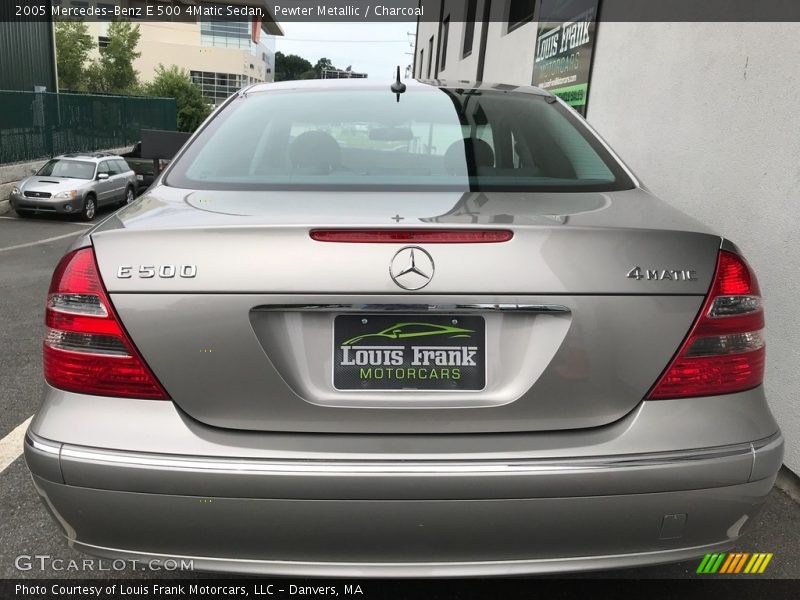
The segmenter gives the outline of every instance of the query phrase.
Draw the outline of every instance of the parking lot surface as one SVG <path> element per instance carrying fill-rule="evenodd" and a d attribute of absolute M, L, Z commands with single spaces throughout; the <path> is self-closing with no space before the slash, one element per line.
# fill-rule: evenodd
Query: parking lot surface
<path fill-rule="evenodd" d="M 52 270 L 65 249 L 88 226 L 75 221 L 38 218 L 19 219 L 9 215 L 0 219 L 0 355 L 0 439 L 7 440 L 37 410 L 41 383 L 41 342 L 44 301 Z M 57 528 L 38 499 L 21 456 L 10 455 L 7 464 L 0 462 L 0 572 L 0 578 L 37 577 L 73 578 L 154 577 L 177 577 L 180 573 L 148 570 L 145 566 L 136 571 L 130 569 L 80 570 L 67 568 L 70 560 L 82 560 L 83 556 L 67 546 Z M 736 550 L 747 552 L 772 552 L 774 557 L 763 577 L 784 578 L 800 578 L 800 506 L 780 490 L 774 489 L 752 532 L 739 543 Z M 700 560 L 654 567 L 591 573 L 576 577 L 672 578 L 724 577 L 694 574 Z M 31 569 L 24 568 L 32 561 L 20 557 L 44 555 L 64 561 L 58 564 L 46 559 L 44 570 L 35 561 Z"/>

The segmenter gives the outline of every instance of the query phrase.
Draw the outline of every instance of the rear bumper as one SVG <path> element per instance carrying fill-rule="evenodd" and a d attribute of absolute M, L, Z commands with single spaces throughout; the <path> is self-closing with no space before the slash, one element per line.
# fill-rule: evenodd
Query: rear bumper
<path fill-rule="evenodd" d="M 600 428 L 554 432 L 495 434 L 392 435 L 246 432 L 209 427 L 189 417 L 171 402 L 83 396 L 46 387 L 43 404 L 29 428 L 24 454 L 39 492 L 72 545 L 91 554 L 136 559 L 175 557 L 191 559 L 197 569 L 293 575 L 346 576 L 452 576 L 541 573 L 644 565 L 681 560 L 730 547 L 752 523 L 782 463 L 783 440 L 761 389 L 719 397 L 645 402 L 617 422 Z"/>
<path fill-rule="evenodd" d="M 172 558 L 191 561 L 195 569 L 282 575 L 341 576 L 457 576 L 547 573 L 638 566 L 681 560 L 731 547 L 753 521 L 773 483 L 782 459 L 783 441 L 780 433 L 752 442 L 690 451 L 551 460 L 376 461 L 241 459 L 121 452 L 50 442 L 28 432 L 24 452 L 37 489 L 73 546 L 90 554 L 141 561 Z"/>
<path fill-rule="evenodd" d="M 717 489 L 635 495 L 558 498 L 428 501 L 243 499 L 116 492 L 61 485 L 35 478 L 37 489 L 65 527 L 72 546 L 90 554 L 141 561 L 174 559 L 192 561 L 193 569 L 294 576 L 466 576 L 547 573 L 641 566 L 682 560 L 730 548 L 752 520 L 772 485 L 772 479 Z M 680 537 L 661 539 L 666 515 L 677 512 L 689 515 Z"/>

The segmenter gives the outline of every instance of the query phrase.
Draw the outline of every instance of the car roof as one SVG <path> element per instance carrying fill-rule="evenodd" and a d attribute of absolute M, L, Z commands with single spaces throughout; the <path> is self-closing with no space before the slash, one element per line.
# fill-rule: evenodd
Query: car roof
<path fill-rule="evenodd" d="M 76 159 L 93 162 L 99 162 L 106 159 L 116 159 L 125 160 L 121 156 L 111 153 L 97 152 L 95 153 L 70 153 L 64 154 L 54 157 L 54 159 Z"/>
<path fill-rule="evenodd" d="M 394 80 L 357 78 L 359 79 L 325 79 L 297 80 L 254 84 L 240 91 L 240 95 L 245 96 L 249 94 L 269 91 L 338 90 L 344 89 L 359 90 L 379 90 L 384 89 L 391 94 L 390 87 Z M 517 85 L 489 82 L 480 82 L 461 80 L 433 80 L 407 79 L 403 81 L 409 89 L 440 88 L 447 89 L 511 91 L 543 96 L 553 96 L 550 92 L 533 86 Z"/>

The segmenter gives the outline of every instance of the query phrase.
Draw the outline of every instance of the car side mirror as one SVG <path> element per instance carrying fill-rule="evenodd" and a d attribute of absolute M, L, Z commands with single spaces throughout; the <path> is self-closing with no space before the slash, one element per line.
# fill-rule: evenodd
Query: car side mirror
<path fill-rule="evenodd" d="M 109 174 L 107 173 L 100 173 L 97 175 L 97 179 L 100 180 L 106 180 L 109 178 Z"/>

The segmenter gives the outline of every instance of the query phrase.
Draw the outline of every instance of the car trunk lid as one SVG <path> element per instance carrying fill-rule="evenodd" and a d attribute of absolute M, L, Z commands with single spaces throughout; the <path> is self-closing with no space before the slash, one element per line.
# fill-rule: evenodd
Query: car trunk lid
<path fill-rule="evenodd" d="M 607 194 L 432 194 L 192 193 L 161 187 L 139 203 L 111 218 L 92 235 L 102 276 L 114 304 L 137 347 L 175 402 L 190 416 L 209 425 L 251 430 L 337 432 L 427 432 L 534 431 L 601 426 L 624 416 L 640 402 L 674 354 L 692 324 L 713 276 L 720 239 L 640 190 Z M 430 381 L 394 381 L 390 387 L 348 381 L 364 368 L 391 367 L 365 363 L 337 376 L 347 339 L 376 334 L 368 345 L 389 352 L 401 347 L 439 349 L 443 327 L 451 350 L 440 356 L 467 363 L 473 347 L 480 357 L 476 364 L 446 365 L 439 368 L 462 367 L 462 380 L 432 387 Z M 330 243 L 313 240 L 309 232 L 320 229 L 505 231 L 514 234 L 508 242 L 482 244 Z M 393 280 L 389 269 L 397 252 L 414 245 L 429 255 L 436 270 L 421 290 L 405 290 Z M 458 330 L 468 330 L 473 338 L 461 344 Z"/>

